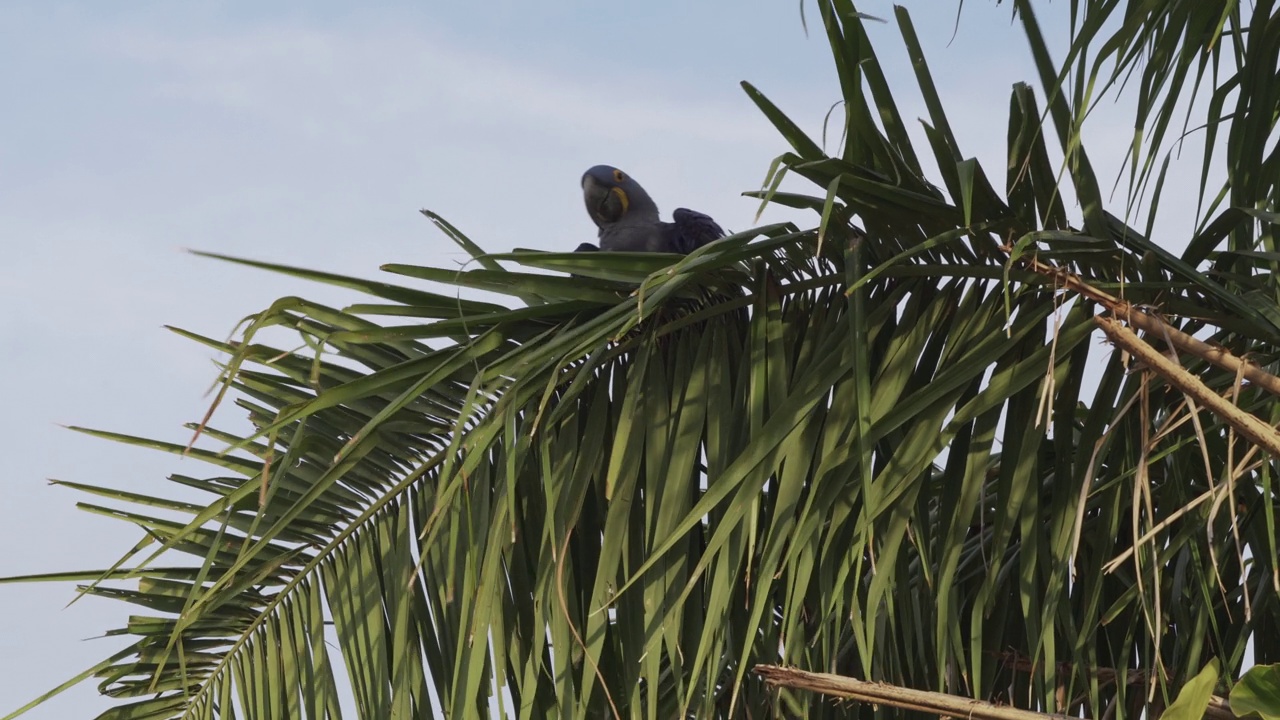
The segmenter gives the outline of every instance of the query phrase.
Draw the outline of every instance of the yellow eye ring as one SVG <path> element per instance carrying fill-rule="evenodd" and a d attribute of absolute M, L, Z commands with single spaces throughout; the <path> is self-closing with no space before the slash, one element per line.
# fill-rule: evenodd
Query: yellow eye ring
<path fill-rule="evenodd" d="M 626 175 L 620 170 L 614 168 L 613 175 L 614 181 L 620 183 L 626 180 Z"/>

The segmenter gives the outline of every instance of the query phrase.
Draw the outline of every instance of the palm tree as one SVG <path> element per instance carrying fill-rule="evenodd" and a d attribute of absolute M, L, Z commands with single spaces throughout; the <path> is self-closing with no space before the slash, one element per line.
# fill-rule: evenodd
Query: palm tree
<path fill-rule="evenodd" d="M 1007 165 L 1000 178 L 960 152 L 906 9 L 894 13 L 928 109 L 926 148 L 914 148 L 859 13 L 850 0 L 816 0 L 844 97 L 841 152 L 829 156 L 753 86 L 743 87 L 788 142 L 757 198 L 815 212 L 817 226 L 771 225 L 731 236 L 684 257 L 622 253 L 486 253 L 441 217 L 426 214 L 476 259 L 476 270 L 385 265 L 404 285 L 245 261 L 236 262 L 355 289 L 370 300 L 340 310 L 289 297 L 262 311 L 231 344 L 183 333 L 226 354 L 221 410 L 192 430 L 226 445 L 217 452 L 86 429 L 103 437 L 203 459 L 216 468 L 210 476 L 169 478 L 212 495 L 206 506 L 82 485 L 146 534 L 114 567 L 93 573 L 44 575 L 144 608 L 117 631 L 134 642 L 70 682 L 92 678 L 122 703 L 103 718 L 338 718 L 342 701 L 371 717 L 872 717 L 874 705 L 831 702 L 762 664 L 846 676 L 1039 711 L 1122 718 L 1165 709 L 1185 686 L 1194 717 L 1252 663 L 1259 684 L 1280 658 L 1275 475 L 1280 298 L 1276 281 L 1280 14 L 1271 1 L 1073 2 L 1070 54 L 1055 65 L 1028 0 L 1011 3 L 1031 46 L 1039 91 L 1020 83 L 1010 92 Z M 1127 83 L 1139 96 L 1127 194 L 1111 213 L 1079 135 L 1089 108 Z M 1203 139 L 1203 222 L 1179 239 L 1149 237 L 1175 138 L 1168 128 L 1183 114 L 1188 137 Z M 219 428 L 233 402 L 257 430 L 245 436 Z M 506 294 L 522 306 L 459 298 L 457 287 Z M 1265 701 L 1244 682 L 1232 698 L 1239 713 Z M 814 182 L 812 195 L 779 191 L 784 175 Z M 1124 222 L 1146 193 L 1147 229 Z M 446 293 L 414 288 L 411 279 L 451 286 Z M 1225 152 L 1225 177 L 1210 161 Z"/>

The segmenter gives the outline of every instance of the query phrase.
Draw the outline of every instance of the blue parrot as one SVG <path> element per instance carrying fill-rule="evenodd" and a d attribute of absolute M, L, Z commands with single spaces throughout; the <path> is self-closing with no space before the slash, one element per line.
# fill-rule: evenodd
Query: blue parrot
<path fill-rule="evenodd" d="M 576 251 L 623 251 L 664 252 L 686 254 L 725 235 L 724 230 L 708 215 L 680 207 L 672 213 L 673 222 L 661 222 L 657 207 L 646 191 L 631 177 L 618 169 L 607 165 L 597 165 L 584 172 L 581 184 L 588 213 L 598 227 L 599 248 L 589 243 L 582 243 Z"/>

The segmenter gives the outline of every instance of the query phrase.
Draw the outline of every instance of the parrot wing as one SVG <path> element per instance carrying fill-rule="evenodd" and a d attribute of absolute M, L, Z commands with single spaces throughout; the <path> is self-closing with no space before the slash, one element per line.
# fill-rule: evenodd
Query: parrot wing
<path fill-rule="evenodd" d="M 668 252 L 687 254 L 708 243 L 725 236 L 724 230 L 708 215 L 684 208 L 678 208 L 673 213 L 673 222 L 661 224 L 661 230 Z"/>

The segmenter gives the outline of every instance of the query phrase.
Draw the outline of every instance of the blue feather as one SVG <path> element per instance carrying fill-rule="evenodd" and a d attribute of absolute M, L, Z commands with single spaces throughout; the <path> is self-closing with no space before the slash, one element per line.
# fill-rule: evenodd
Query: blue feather
<path fill-rule="evenodd" d="M 673 213 L 673 222 L 661 224 L 661 230 L 669 252 L 687 254 L 708 243 L 725 236 L 724 230 L 708 215 L 685 208 L 678 208 Z"/>

